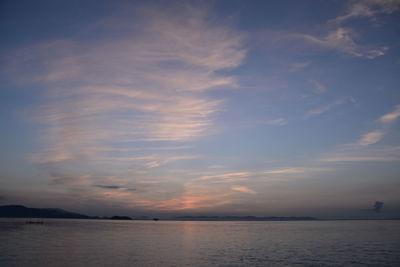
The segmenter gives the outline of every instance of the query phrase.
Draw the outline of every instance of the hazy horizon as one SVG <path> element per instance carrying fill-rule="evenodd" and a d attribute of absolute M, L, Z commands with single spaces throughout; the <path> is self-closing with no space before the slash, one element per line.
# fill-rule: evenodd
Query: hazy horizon
<path fill-rule="evenodd" d="M 167 216 L 194 215 L 310 216 L 320 218 L 381 218 L 400 217 L 400 74 L 400 0 L 249 1 L 239 0 L 191 1 L 90 1 L 2 1 L 0 5 L 0 26 L 2 37 L 0 48 L 0 120 L 1 124 L 0 153 L 0 205 L 15 204 L 38 208 L 58 208 L 90 215 Z M 374 208 L 376 200 L 384 204 Z"/>

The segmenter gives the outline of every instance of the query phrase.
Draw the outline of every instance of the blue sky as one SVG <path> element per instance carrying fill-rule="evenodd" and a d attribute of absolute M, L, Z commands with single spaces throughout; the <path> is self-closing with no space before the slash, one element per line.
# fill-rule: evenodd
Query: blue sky
<path fill-rule="evenodd" d="M 375 201 L 385 202 L 381 216 L 400 216 L 399 178 L 400 144 L 399 125 L 400 117 L 399 64 L 400 2 L 396 0 L 374 0 L 370 1 L 66 1 L 3 1 L 0 7 L 0 29 L 3 37 L 0 46 L 1 71 L 0 112 L 1 125 L 0 203 L 44 207 L 59 207 L 92 214 L 109 215 L 118 212 L 128 214 L 217 214 L 269 216 L 374 217 L 372 206 Z"/>

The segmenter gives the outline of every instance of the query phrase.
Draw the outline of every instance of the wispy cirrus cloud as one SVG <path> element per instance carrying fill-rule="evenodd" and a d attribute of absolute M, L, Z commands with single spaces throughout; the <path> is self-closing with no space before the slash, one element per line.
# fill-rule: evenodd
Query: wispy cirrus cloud
<path fill-rule="evenodd" d="M 357 143 L 357 145 L 364 146 L 366 146 L 377 143 L 383 139 L 386 134 L 387 134 L 391 127 L 400 117 L 400 105 L 397 105 L 394 109 L 393 111 L 383 115 L 377 120 L 378 126 L 379 128 L 366 133 L 361 137 Z"/>
<path fill-rule="evenodd" d="M 222 206 L 234 203 L 240 199 L 241 195 L 252 195 L 257 196 L 258 192 L 251 188 L 258 184 L 263 183 L 267 180 L 275 182 L 289 179 L 296 177 L 300 174 L 310 173 L 314 171 L 320 171 L 320 168 L 284 168 L 280 169 L 276 169 L 252 171 L 243 171 L 219 173 L 206 175 L 195 178 L 185 183 L 184 189 L 180 196 L 159 203 L 157 207 L 170 210 L 189 210 L 199 208 L 204 209 L 214 207 Z M 279 176 L 278 180 L 273 176 Z M 238 192 L 243 194 L 236 194 L 233 192 Z"/>
<path fill-rule="evenodd" d="M 229 183 L 244 182 L 248 181 L 249 182 L 253 181 L 257 179 L 263 179 L 268 176 L 277 175 L 288 175 L 308 173 L 313 171 L 320 170 L 318 168 L 288 167 L 285 168 L 273 169 L 268 169 L 253 171 L 242 171 L 221 173 L 213 174 L 197 177 L 194 181 L 202 182 L 202 181 L 206 182 L 215 183 Z"/>
<path fill-rule="evenodd" d="M 148 168 L 155 167 L 166 164 L 170 162 L 173 162 L 183 160 L 187 160 L 194 159 L 200 157 L 197 155 L 179 155 L 157 154 L 152 154 L 150 155 L 134 156 L 120 157 L 116 156 L 103 158 L 102 161 L 131 162 L 129 163 L 137 162 L 143 162 L 145 166 L 150 167 Z"/>
<path fill-rule="evenodd" d="M 378 120 L 378 122 L 382 124 L 383 126 L 388 127 L 390 126 L 397 121 L 400 117 L 400 105 L 397 105 L 392 112 L 390 112 L 381 116 Z"/>
<path fill-rule="evenodd" d="M 314 89 L 313 87 L 312 91 L 317 94 L 322 94 L 327 92 L 328 90 L 326 86 L 320 82 L 316 80 L 312 79 L 309 81 L 314 85 Z"/>
<path fill-rule="evenodd" d="M 323 48 L 340 51 L 357 57 L 361 57 L 371 59 L 381 56 L 385 55 L 389 48 L 388 46 L 372 47 L 365 45 L 360 45 L 356 43 L 355 39 L 356 33 L 354 29 L 342 27 L 338 27 L 338 28 L 328 32 L 321 36 L 316 36 L 309 34 L 301 34 L 297 33 L 290 36 L 293 38 L 300 39 Z"/>
<path fill-rule="evenodd" d="M 400 9 L 400 0 L 359 0 L 350 2 L 344 15 L 341 15 L 332 20 L 331 22 L 342 23 L 348 20 L 358 18 L 374 18 L 380 14 L 390 14 Z"/>
<path fill-rule="evenodd" d="M 184 184 L 183 190 L 180 194 L 176 194 L 169 198 L 160 200 L 159 201 L 149 200 L 144 201 L 143 206 L 146 209 L 153 209 L 171 211 L 180 211 L 203 210 L 211 209 L 228 204 L 233 202 L 232 191 L 228 188 L 221 187 L 217 186 L 211 186 L 207 184 L 196 183 L 196 181 L 189 181 Z"/>
<path fill-rule="evenodd" d="M 341 105 L 345 103 L 345 99 L 340 99 L 335 101 L 319 107 L 315 109 L 309 110 L 303 117 L 303 119 L 308 119 L 310 118 L 324 113 L 339 105 Z"/>
<path fill-rule="evenodd" d="M 367 133 L 363 135 L 359 141 L 356 143 L 361 146 L 366 146 L 377 143 L 384 137 L 386 133 L 384 130 L 379 129 Z"/>
<path fill-rule="evenodd" d="M 197 177 L 186 174 L 188 177 L 192 176 L 192 179 L 184 179 L 182 190 L 170 191 L 171 181 L 164 177 L 161 179 L 132 179 L 114 176 L 102 177 L 96 177 L 92 174 L 84 175 L 80 177 L 76 175 L 65 173 L 59 173 L 55 174 L 54 178 L 63 177 L 61 182 L 53 183 L 54 186 L 62 184 L 68 190 L 78 191 L 90 196 L 97 201 L 104 201 L 117 204 L 121 207 L 128 208 L 133 208 L 145 211 L 157 210 L 178 212 L 183 211 L 205 211 L 223 207 L 231 204 L 240 202 L 242 198 L 256 197 L 259 193 L 254 188 L 257 184 L 265 182 L 266 179 L 273 182 L 285 180 L 297 175 L 311 172 L 318 169 L 310 168 L 284 168 L 280 169 L 276 169 L 253 171 L 246 171 L 228 172 L 224 173 L 212 171 L 211 174 Z M 142 157 L 137 160 L 144 160 L 148 158 Z M 278 180 L 273 176 L 279 176 Z M 173 187 L 177 187 L 176 183 Z"/>
<path fill-rule="evenodd" d="M 311 63 L 307 61 L 305 62 L 299 62 L 293 63 L 289 65 L 289 70 L 293 72 L 295 72 L 303 69 L 308 67 L 310 64 Z"/>
<path fill-rule="evenodd" d="M 227 183 L 246 180 L 255 174 L 254 172 L 233 172 L 231 173 L 226 173 L 211 175 L 202 176 L 196 179 L 205 181 L 206 180 L 218 183 Z"/>
<path fill-rule="evenodd" d="M 390 131 L 392 127 L 400 117 L 400 105 L 396 105 L 392 111 L 383 115 L 375 121 L 377 128 L 367 132 L 361 136 L 357 142 L 342 146 L 339 150 L 321 157 L 320 161 L 331 162 L 355 162 L 360 161 L 391 162 L 400 160 L 400 149 L 396 146 L 376 146 Z"/>
<path fill-rule="evenodd" d="M 233 186 L 231 186 L 231 190 L 236 191 L 243 193 L 250 194 L 254 195 L 258 193 L 257 192 L 245 186 L 235 185 Z"/>
<path fill-rule="evenodd" d="M 373 59 L 385 55 L 388 51 L 390 47 L 387 45 L 372 43 L 365 41 L 362 37 L 367 34 L 354 26 L 342 25 L 335 23 L 331 23 L 327 22 L 322 24 L 317 28 L 306 31 L 287 31 L 269 29 L 264 31 L 260 38 L 260 42 L 262 42 L 265 47 L 281 50 L 282 46 L 298 54 L 298 52 L 303 50 L 316 52 L 317 51 L 330 51 L 337 52 L 360 58 Z M 303 62 L 296 62 L 288 65 L 287 70 L 295 72 L 308 66 L 313 62 L 309 61 Z M 399 9 L 392 9 L 391 14 Z"/>
<path fill-rule="evenodd" d="M 361 147 L 344 147 L 338 151 L 331 153 L 320 158 L 319 160 L 325 162 L 385 162 L 395 162 L 400 161 L 400 147 L 381 147 L 377 148 Z"/>
<path fill-rule="evenodd" d="M 262 120 L 247 120 L 239 122 L 239 127 L 248 128 L 252 128 L 252 127 L 269 125 L 270 126 L 282 126 L 287 124 L 288 123 L 288 119 L 281 117 L 277 117 L 277 118 Z"/>
<path fill-rule="evenodd" d="M 96 147 L 111 147 L 120 142 L 184 142 L 191 141 L 208 134 L 213 122 L 213 115 L 219 110 L 222 100 L 211 99 L 207 96 L 206 91 L 222 88 L 233 88 L 239 85 L 234 75 L 222 74 L 218 71 L 234 68 L 241 64 L 246 54 L 242 44 L 243 35 L 222 25 L 215 25 L 209 22 L 206 11 L 187 5 L 177 7 L 181 12 L 173 13 L 154 8 L 142 8 L 140 22 L 126 21 L 122 24 L 117 23 L 112 29 L 126 33 L 111 39 L 69 39 L 50 41 L 24 48 L 14 53 L 13 66 L 20 71 L 27 62 L 35 66 L 34 70 L 25 73 L 24 79 L 37 82 L 48 89 L 46 103 L 40 108 L 36 119 L 46 126 L 41 134 L 45 149 L 35 155 L 36 162 L 51 163 L 72 162 L 110 152 L 97 150 Z M 135 34 L 126 34 L 134 23 L 141 25 L 142 29 L 135 29 Z M 147 166 L 153 167 L 164 163 L 157 161 Z M 96 27 L 104 27 L 101 22 Z M 111 27 L 109 21 L 106 27 Z"/>
<path fill-rule="evenodd" d="M 308 34 L 299 34 L 298 37 L 303 39 L 318 46 L 339 51 L 358 57 L 373 59 L 385 55 L 389 48 L 388 46 L 379 46 L 361 45 L 356 42 L 356 38 L 359 34 L 352 28 L 340 26 L 340 25 L 349 20 L 357 18 L 370 18 L 375 20 L 379 14 L 392 14 L 400 9 L 400 0 L 358 0 L 356 1 L 349 1 L 345 14 L 338 16 L 332 20 L 328 21 L 328 24 L 333 23 L 337 25 L 332 29 L 324 34 L 326 35 L 317 36 Z"/>
<path fill-rule="evenodd" d="M 281 126 L 287 124 L 287 120 L 284 118 L 275 118 L 277 119 L 268 120 L 264 122 L 265 124 L 272 125 L 276 125 Z"/>
<path fill-rule="evenodd" d="M 263 173 L 268 174 L 292 174 L 303 173 L 307 171 L 307 169 L 303 168 L 285 168 L 283 169 L 279 169 L 269 170 L 263 171 Z"/>

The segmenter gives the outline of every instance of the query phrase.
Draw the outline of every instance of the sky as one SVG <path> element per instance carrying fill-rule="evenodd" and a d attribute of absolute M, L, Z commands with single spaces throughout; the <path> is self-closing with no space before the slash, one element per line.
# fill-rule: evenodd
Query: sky
<path fill-rule="evenodd" d="M 246 1 L 232 0 L 196 1 L 50 1 L 0 1 L 0 124 L 0 205 L 21 204 L 32 207 L 55 207 L 93 215 L 167 216 L 196 215 L 312 216 L 322 218 L 387 218 L 400 216 L 400 0 L 361 0 L 347 1 L 325 0 Z M 384 203 L 379 214 L 373 206 L 377 200 Z"/>

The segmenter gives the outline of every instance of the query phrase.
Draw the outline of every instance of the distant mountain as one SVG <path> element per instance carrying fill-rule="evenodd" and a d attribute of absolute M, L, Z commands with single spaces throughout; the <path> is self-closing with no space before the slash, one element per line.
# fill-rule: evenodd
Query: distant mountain
<path fill-rule="evenodd" d="M 176 220 L 180 220 L 201 221 L 303 221 L 318 220 L 317 218 L 309 217 L 296 217 L 292 216 L 288 217 L 277 217 L 275 216 L 271 217 L 267 217 L 245 216 L 182 216 L 180 217 L 175 217 Z"/>
<path fill-rule="evenodd" d="M 67 211 L 60 209 L 48 209 L 30 208 L 20 205 L 9 205 L 5 206 L 0 206 L 0 217 L 7 218 L 63 218 L 86 219 L 91 219 L 95 217 L 93 217 L 77 213 Z"/>

